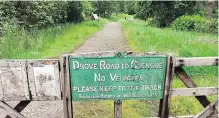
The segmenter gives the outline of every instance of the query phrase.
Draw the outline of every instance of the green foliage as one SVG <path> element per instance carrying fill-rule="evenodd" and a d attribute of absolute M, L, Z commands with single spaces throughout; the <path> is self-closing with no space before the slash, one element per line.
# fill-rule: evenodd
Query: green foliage
<path fill-rule="evenodd" d="M 196 2 L 194 1 L 141 1 L 137 3 L 136 17 L 139 18 L 143 20 L 148 20 L 146 19 L 152 18 L 152 22 L 151 23 L 159 27 L 165 27 L 170 25 L 172 21 L 176 19 L 178 17 L 185 14 L 189 14 L 194 12 L 194 7 Z"/>
<path fill-rule="evenodd" d="M 175 31 L 169 28 L 162 29 L 145 25 L 145 22 L 141 21 L 134 20 L 132 21 L 126 21 L 122 22 L 125 33 L 128 39 L 130 45 L 132 49 L 137 51 L 152 52 L 169 52 L 174 54 L 177 56 L 191 57 L 200 56 L 216 56 L 217 54 L 217 44 L 213 42 L 217 41 L 217 35 L 209 34 L 194 32 L 179 31 Z"/>
<path fill-rule="evenodd" d="M 115 1 L 92 1 L 92 4 L 94 8 L 94 13 L 98 14 L 100 16 L 107 18 L 111 16 L 114 11 L 116 11 L 115 7 L 117 2 Z"/>
<path fill-rule="evenodd" d="M 205 17 L 201 17 L 200 15 L 193 15 L 191 16 L 186 15 L 182 16 L 178 18 L 172 23 L 171 27 L 176 30 L 179 31 L 194 31 L 208 33 L 212 33 L 216 34 L 218 31 L 218 23 L 216 19 L 207 20 Z"/>
<path fill-rule="evenodd" d="M 15 17 L 16 13 L 15 2 L 7 1 L 3 2 L 0 2 L 0 17 L 2 22 L 7 21 L 10 19 L 13 19 Z"/>
<path fill-rule="evenodd" d="M 190 31 L 195 29 L 195 24 L 197 23 L 199 24 L 205 22 L 205 19 L 202 17 L 198 15 L 193 15 L 195 16 L 182 16 L 178 18 L 173 22 L 172 27 L 177 30 L 181 30 L 184 31 L 182 30 L 186 31 Z"/>
<path fill-rule="evenodd" d="M 135 20 L 131 21 L 126 21 L 121 21 L 125 34 L 127 40 L 132 50 L 142 52 L 157 52 L 170 53 L 175 54 L 178 58 L 179 56 L 186 57 L 201 57 L 214 56 L 218 56 L 218 46 L 216 42 L 218 38 L 218 35 L 208 34 L 195 32 L 179 31 L 174 31 L 169 28 L 163 28 L 163 29 L 146 25 L 144 21 Z M 213 86 L 218 86 L 218 67 L 214 66 L 209 67 L 186 67 L 185 69 L 192 78 L 195 83 L 200 87 Z M 171 108 L 170 112 L 171 116 L 183 116 L 195 114 L 199 113 L 203 108 L 197 100 L 193 97 L 172 97 L 171 100 Z M 173 83 L 173 88 L 186 88 L 184 84 L 177 78 L 175 76 Z M 210 101 L 214 100 L 219 96 L 210 96 Z M 148 111 L 154 111 L 152 109 Z"/>
<path fill-rule="evenodd" d="M 84 18 L 82 14 L 83 10 L 83 6 L 82 1 L 69 1 L 68 4 L 68 8 L 67 12 L 68 16 L 67 14 L 68 18 L 67 16 L 67 21 L 71 22 L 74 21 L 79 21 L 77 22 L 84 20 Z"/>
<path fill-rule="evenodd" d="M 6 23 L 11 23 L 15 21 L 19 26 L 24 27 L 24 28 L 29 30 L 30 29 L 44 28 L 58 24 L 62 23 L 78 21 L 82 21 L 86 16 L 90 15 L 93 10 L 93 8 L 90 2 L 86 1 L 68 1 L 70 2 L 64 1 L 1 1 L 0 4 L 0 8 L 1 22 Z"/>
<path fill-rule="evenodd" d="M 60 23 L 65 21 L 66 15 L 66 9 L 67 3 L 65 2 L 49 2 L 31 1 L 17 1 L 15 6 L 17 11 L 16 18 L 18 19 L 19 25 L 24 26 L 27 28 L 39 28 L 51 26 L 55 24 L 56 23 Z"/>
<path fill-rule="evenodd" d="M 94 9 L 92 6 L 91 2 L 87 1 L 83 1 L 82 3 L 83 7 L 83 15 L 85 16 L 82 16 L 86 18 L 87 16 L 91 16 L 92 13 Z"/>
<path fill-rule="evenodd" d="M 0 45 L 0 58 L 3 59 L 18 59 L 45 58 L 54 57 L 58 56 L 63 53 L 67 53 L 71 51 L 76 48 L 83 43 L 83 41 L 101 29 L 106 21 L 101 19 L 98 21 L 82 21 L 84 22 L 78 24 L 72 23 L 68 23 L 51 27 L 49 28 L 38 30 L 33 30 L 30 32 L 21 28 L 17 25 L 16 24 L 12 25 L 8 23 L 4 24 L 5 32 L 4 36 L 2 38 L 1 36 Z"/>
<path fill-rule="evenodd" d="M 210 19 L 214 18 L 218 18 L 218 1 L 197 1 L 195 8 L 195 14 L 198 14 L 202 16 Z M 210 3 L 212 4 L 209 4 Z"/>
<path fill-rule="evenodd" d="M 126 11 L 124 12 L 130 15 L 134 15 L 136 12 L 136 6 L 137 2 L 135 1 L 126 1 L 125 4 L 125 9 Z"/>

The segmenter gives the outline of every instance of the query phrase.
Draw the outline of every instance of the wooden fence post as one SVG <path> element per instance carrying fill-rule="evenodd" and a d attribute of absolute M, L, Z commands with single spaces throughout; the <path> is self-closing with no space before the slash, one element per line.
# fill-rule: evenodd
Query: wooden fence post
<path fill-rule="evenodd" d="M 70 84 L 69 69 L 69 56 L 67 55 L 63 55 L 65 56 L 61 56 L 60 63 L 61 61 L 60 65 L 61 69 L 61 74 L 62 90 L 63 93 L 62 94 L 63 103 L 64 117 L 67 118 L 73 118 L 73 109 L 72 105 L 71 90 Z"/>
<path fill-rule="evenodd" d="M 122 118 L 122 101 L 118 100 L 116 101 L 114 101 L 114 118 Z"/>
<path fill-rule="evenodd" d="M 175 62 L 175 57 L 173 56 L 168 56 L 166 77 L 165 84 L 164 95 L 163 99 L 160 100 L 159 110 L 158 117 L 164 118 L 168 118 L 169 116 L 169 109 L 171 98 L 170 100 L 171 96 L 170 92 L 172 88 L 172 81 L 174 72 Z"/>

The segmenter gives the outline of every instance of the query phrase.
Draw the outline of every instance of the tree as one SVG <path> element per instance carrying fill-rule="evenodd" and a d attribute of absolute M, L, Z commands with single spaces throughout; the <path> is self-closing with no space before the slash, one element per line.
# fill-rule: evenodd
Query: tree
<path fill-rule="evenodd" d="M 83 14 L 82 12 L 83 16 L 83 17 L 87 17 L 91 15 L 93 11 L 93 8 L 91 2 L 87 1 L 83 1 L 82 3 L 83 9 Z"/>
<path fill-rule="evenodd" d="M 92 4 L 94 8 L 94 12 L 98 14 L 100 16 L 107 17 L 111 16 L 111 14 L 115 11 L 115 7 L 114 6 L 115 2 L 109 1 L 94 1 L 96 2 L 92 1 Z"/>
<path fill-rule="evenodd" d="M 77 21 L 78 22 L 83 20 L 84 19 L 82 13 L 83 12 L 83 8 L 82 1 L 70 1 L 68 2 L 67 13 L 67 17 L 68 15 L 67 20 L 68 22 Z"/>
<path fill-rule="evenodd" d="M 196 1 L 141 1 L 137 3 L 136 17 L 141 19 L 146 20 L 150 18 L 152 18 L 152 23 L 159 27 L 165 27 L 170 25 L 172 21 L 176 19 L 176 18 L 185 14 L 189 14 L 194 13 L 194 7 L 196 3 Z"/>
<path fill-rule="evenodd" d="M 134 1 L 126 1 L 125 4 L 125 8 L 123 8 L 127 11 L 125 12 L 128 13 L 130 15 L 132 15 L 136 13 L 136 3 L 138 2 Z"/>

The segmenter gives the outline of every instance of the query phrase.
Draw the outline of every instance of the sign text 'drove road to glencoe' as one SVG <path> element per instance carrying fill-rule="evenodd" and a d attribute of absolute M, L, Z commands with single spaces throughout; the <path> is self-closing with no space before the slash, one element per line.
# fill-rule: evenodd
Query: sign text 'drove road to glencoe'
<path fill-rule="evenodd" d="M 164 85 L 165 81 L 166 67 L 167 57 L 158 55 L 154 56 L 125 56 L 124 53 L 119 53 L 112 57 L 76 57 L 70 56 L 70 74 L 72 95 L 72 99 L 75 101 L 83 100 L 100 99 L 122 100 L 131 99 L 158 100 L 163 98 Z"/>

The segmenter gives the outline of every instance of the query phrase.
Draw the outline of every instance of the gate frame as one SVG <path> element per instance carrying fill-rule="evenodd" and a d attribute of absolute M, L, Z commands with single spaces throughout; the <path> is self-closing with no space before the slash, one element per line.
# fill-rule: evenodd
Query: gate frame
<path fill-rule="evenodd" d="M 218 110 L 217 112 L 218 104 L 218 99 L 211 103 L 207 98 L 206 96 L 209 95 L 218 95 L 218 92 L 219 88 L 217 87 L 197 87 L 195 83 L 193 82 L 191 78 L 182 67 L 185 66 L 218 66 L 218 57 L 189 57 L 191 58 L 179 57 L 177 58 L 173 56 L 169 56 L 169 61 L 167 65 L 168 66 L 166 71 L 168 71 L 166 77 L 164 93 L 164 98 L 160 100 L 160 103 L 158 117 L 164 118 L 168 118 L 169 116 L 169 112 L 170 98 L 173 96 L 195 96 L 197 100 L 201 103 L 204 108 L 200 113 L 194 116 L 182 116 L 179 118 L 201 118 L 205 117 L 210 118 L 217 118 L 218 116 Z M 58 61 L 60 73 L 61 89 L 62 96 L 61 98 L 63 101 L 64 112 L 65 118 L 72 118 L 73 116 L 73 106 L 71 97 L 71 90 L 69 70 L 69 55 L 62 55 L 61 57 L 60 55 L 60 60 Z M 34 99 L 30 98 L 30 100 L 22 100 L 14 107 L 12 107 L 5 102 L 4 101 L 0 101 L 0 108 L 6 110 L 9 114 L 5 117 L 8 118 L 25 118 L 20 112 Z M 187 88 L 177 88 L 172 89 L 172 82 L 174 72 L 184 84 L 185 84 Z M 122 116 L 122 102 L 120 101 L 114 101 L 114 117 L 117 118 L 121 118 Z M 41 101 L 44 101 L 59 100 L 55 98 L 56 99 L 46 99 Z M 43 59 L 42 61 L 48 61 L 57 60 L 55 59 L 46 59 L 48 60 Z M 34 60 L 26 60 L 27 65 L 28 64 Z M 145 53 L 148 54 L 155 54 L 153 53 Z M 105 53 L 110 53 L 108 52 L 102 52 Z M 99 53 L 95 54 L 98 56 Z M 88 55 L 86 54 L 81 54 L 84 55 Z M 132 53 L 134 52 L 130 52 L 128 53 Z M 178 118 L 180 117 L 175 117 Z"/>

